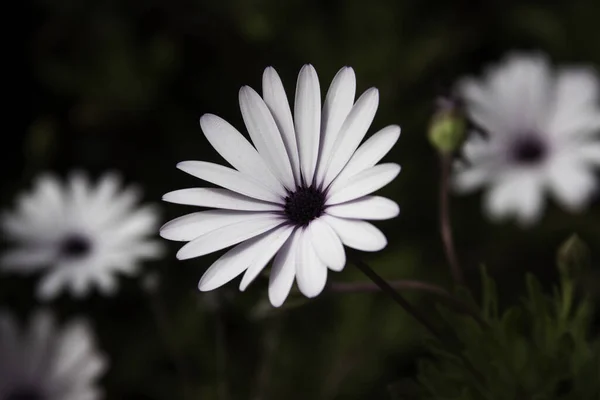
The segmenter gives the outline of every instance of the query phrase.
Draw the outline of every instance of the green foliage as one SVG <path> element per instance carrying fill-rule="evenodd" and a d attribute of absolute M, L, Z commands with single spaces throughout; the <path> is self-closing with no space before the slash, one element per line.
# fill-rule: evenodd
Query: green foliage
<path fill-rule="evenodd" d="M 560 283 L 553 296 L 544 293 L 540 282 L 530 273 L 526 278 L 527 294 L 521 303 L 500 312 L 495 282 L 482 267 L 482 294 L 481 315 L 487 326 L 478 323 L 472 318 L 454 315 L 442 310 L 440 312 L 453 331 L 460 344 L 460 352 L 451 352 L 438 342 L 432 341 L 431 347 L 434 358 L 420 361 L 418 379 L 423 391 L 421 399 L 450 400 L 503 400 L 524 399 L 547 400 L 597 400 L 600 395 L 600 340 L 589 336 L 591 326 L 592 303 L 586 299 L 576 302 L 573 293 L 573 274 L 561 274 Z"/>

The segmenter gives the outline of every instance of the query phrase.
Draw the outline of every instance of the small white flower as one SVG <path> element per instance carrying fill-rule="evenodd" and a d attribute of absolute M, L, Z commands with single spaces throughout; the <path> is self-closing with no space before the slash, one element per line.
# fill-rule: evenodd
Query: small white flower
<path fill-rule="evenodd" d="M 161 244 L 148 238 L 154 233 L 158 223 L 158 215 L 155 209 L 148 206 L 137 208 L 139 193 L 134 187 L 121 190 L 119 178 L 113 174 L 105 175 L 95 188 L 83 174 L 74 173 L 64 185 L 54 175 L 43 175 L 37 180 L 32 191 L 20 196 L 15 213 L 3 213 L 1 225 L 4 236 L 18 245 L 16 249 L 11 250 L 2 256 L 0 265 L 4 270 L 25 273 L 43 269 L 45 274 L 38 287 L 38 295 L 43 299 L 54 298 L 66 285 L 75 296 L 85 296 L 94 284 L 105 294 L 113 294 L 117 288 L 116 273 L 135 274 L 140 260 L 157 257 L 161 249 Z"/>
<path fill-rule="evenodd" d="M 499 219 L 512 215 L 523 225 L 531 224 L 539 219 L 544 208 L 546 190 L 550 192 L 560 204 L 569 211 L 576 212 L 585 208 L 597 186 L 592 167 L 600 166 L 600 116 L 598 79 L 591 69 L 573 67 L 552 71 L 546 59 L 540 55 L 515 55 L 509 57 L 502 63 L 490 69 L 483 80 L 465 79 L 458 86 L 469 116 L 482 132 L 475 132 L 465 144 L 463 151 L 466 162 L 457 164 L 455 184 L 458 191 L 465 192 L 486 186 L 485 209 L 492 218 Z"/>
<path fill-rule="evenodd" d="M 97 381 L 105 371 L 107 364 L 105 357 L 97 350 L 92 332 L 86 323 L 82 321 L 72 322 L 59 331 L 53 317 L 47 312 L 39 312 L 32 320 L 28 332 L 21 332 L 12 318 L 5 314 L 0 314 L 0 399 L 5 400 L 94 400 L 102 398 L 102 392 L 97 386 Z"/>
<path fill-rule="evenodd" d="M 386 237 L 374 226 L 364 220 L 381 220 L 395 217 L 400 212 L 397 204 L 386 198 L 368 195 L 393 181 L 401 167 L 392 163 L 376 165 L 396 142 L 400 134 L 399 126 L 389 126 L 376 133 L 358 148 L 372 122 L 378 106 L 378 91 L 374 87 L 368 90 L 354 103 L 356 83 L 353 68 L 343 67 L 333 79 L 322 109 L 319 82 L 315 69 L 306 64 L 300 71 L 297 83 L 293 117 L 281 80 L 273 68 L 267 68 L 263 75 L 263 98 L 247 85 L 240 90 L 239 98 L 242 115 L 252 143 L 226 121 L 212 114 L 201 116 L 200 125 L 209 142 L 235 169 L 200 161 L 187 161 L 178 164 L 178 168 L 194 176 L 222 187 L 185 189 L 165 194 L 164 201 L 219 209 L 193 213 L 173 220 L 161 227 L 161 236 L 167 239 L 188 242 L 176 255 L 181 260 L 204 255 L 238 244 L 218 259 L 205 273 L 198 284 L 201 291 L 212 290 L 232 280 L 245 271 L 239 288 L 244 291 L 274 256 L 269 285 L 269 299 L 274 306 L 280 306 L 287 297 L 295 279 L 301 292 L 308 297 L 316 297 L 326 285 L 327 270 L 341 271 L 347 262 L 343 245 L 364 251 L 379 251 L 387 245 Z"/>

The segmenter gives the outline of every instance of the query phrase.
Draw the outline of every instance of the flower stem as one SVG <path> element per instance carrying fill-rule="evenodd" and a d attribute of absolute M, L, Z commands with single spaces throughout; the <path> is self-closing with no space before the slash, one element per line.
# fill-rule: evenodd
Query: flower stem
<path fill-rule="evenodd" d="M 358 259 L 354 259 L 353 263 L 370 279 L 384 292 L 388 294 L 395 301 L 410 315 L 431 333 L 434 337 L 443 342 L 443 338 L 439 331 L 423 316 L 399 293 L 379 275 L 365 263 Z"/>
<path fill-rule="evenodd" d="M 440 183 L 440 194 L 439 205 L 440 231 L 446 257 L 449 264 L 452 276 L 455 284 L 464 285 L 464 276 L 458 260 L 455 248 L 451 226 L 449 200 L 449 186 L 451 162 L 452 160 L 450 154 L 440 154 L 440 161 L 441 174 Z"/>
<path fill-rule="evenodd" d="M 431 283 L 415 280 L 397 280 L 388 282 L 391 287 L 395 289 L 403 289 L 420 291 L 432 294 L 444 300 L 443 304 L 451 307 L 463 314 L 470 316 L 483 326 L 487 325 L 476 310 L 467 303 L 454 296 L 444 288 Z M 330 290 L 339 293 L 368 292 L 373 292 L 379 290 L 379 287 L 371 282 L 343 282 L 332 284 Z"/>
<path fill-rule="evenodd" d="M 455 344 L 450 341 L 447 337 L 443 335 L 422 315 L 399 293 L 388 283 L 364 262 L 358 258 L 354 258 L 353 263 L 370 279 L 384 292 L 388 294 L 408 313 L 424 327 L 441 343 L 447 346 L 449 349 L 456 348 Z M 459 350 L 454 353 L 463 361 L 465 366 L 471 373 L 477 381 L 479 385 L 483 388 L 484 378 L 465 355 Z"/>

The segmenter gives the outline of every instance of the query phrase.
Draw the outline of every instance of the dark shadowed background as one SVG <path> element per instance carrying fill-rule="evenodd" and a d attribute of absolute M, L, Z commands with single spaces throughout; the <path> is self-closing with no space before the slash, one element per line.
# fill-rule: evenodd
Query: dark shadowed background
<path fill-rule="evenodd" d="M 204 184 L 174 168 L 178 161 L 189 160 L 222 161 L 201 133 L 197 119 L 206 112 L 218 114 L 243 131 L 237 98 L 240 86 L 247 84 L 260 91 L 262 70 L 270 64 L 277 69 L 291 98 L 300 66 L 310 62 L 318 71 L 323 95 L 337 70 L 346 64 L 355 68 L 359 93 L 372 86 L 380 89 L 380 106 L 370 133 L 392 123 L 403 127 L 400 140 L 386 159 L 403 165 L 400 176 L 380 192 L 401 204 L 400 217 L 377 224 L 390 239 L 386 250 L 364 258 L 386 278 L 419 278 L 447 285 L 450 280 L 437 228 L 438 162 L 427 141 L 426 132 L 436 96 L 447 93 L 456 79 L 466 74 L 479 74 L 487 63 L 495 62 L 512 50 L 545 51 L 555 63 L 586 63 L 600 68 L 600 3 L 594 0 L 549 1 L 471 0 L 300 1 L 236 0 L 42 0 L 32 3 L 22 45 L 29 62 L 22 88 L 31 99 L 25 126 L 17 131 L 4 131 L 0 157 L 3 167 L 0 206 L 13 207 L 15 194 L 30 187 L 32 179 L 41 171 L 52 170 L 63 176 L 75 167 L 87 170 L 95 178 L 107 170 L 120 170 L 128 182 L 143 185 L 146 201 L 158 203 L 165 192 Z M 147 264 L 140 279 L 122 278 L 122 290 L 112 299 L 95 294 L 82 302 L 65 294 L 50 305 L 64 318 L 82 314 L 93 319 L 101 346 L 110 356 L 111 368 L 103 381 L 109 399 L 185 399 L 235 399 L 387 399 L 387 385 L 412 374 L 423 330 L 393 302 L 379 293 L 325 293 L 312 301 L 290 298 L 283 310 L 273 310 L 268 304 L 265 278 L 258 280 L 244 293 L 239 293 L 235 281 L 214 293 L 198 293 L 197 280 L 218 254 L 182 262 L 175 260 L 176 245 L 171 244 L 164 260 Z M 525 271 L 533 271 L 548 283 L 555 278 L 554 258 L 558 244 L 575 231 L 591 246 L 596 261 L 600 259 L 600 195 L 586 215 L 569 215 L 551 203 L 541 223 L 526 231 L 512 224 L 491 224 L 482 213 L 479 196 L 453 197 L 452 210 L 458 253 L 473 286 L 477 287 L 477 267 L 484 262 L 499 283 L 499 291 L 506 302 L 521 296 Z M 35 279 L 0 275 L 0 305 L 24 317 L 38 306 L 32 296 Z M 343 273 L 330 273 L 330 282 L 366 279 L 350 264 Z M 144 277 L 153 272 L 158 273 L 159 291 L 150 296 L 140 285 Z M 190 207 L 163 204 L 164 221 L 194 210 Z M 412 292 L 407 297 L 428 307 Z"/>

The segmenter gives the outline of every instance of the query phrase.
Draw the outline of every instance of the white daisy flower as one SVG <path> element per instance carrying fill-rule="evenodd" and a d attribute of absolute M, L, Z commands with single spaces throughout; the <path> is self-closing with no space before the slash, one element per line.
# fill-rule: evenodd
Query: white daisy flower
<path fill-rule="evenodd" d="M 553 71 L 544 57 L 539 55 L 512 55 L 502 63 L 490 69 L 483 80 L 465 79 L 458 86 L 469 116 L 482 132 L 475 132 L 464 145 L 465 163 L 459 163 L 455 172 L 455 185 L 459 192 L 466 192 L 486 186 L 485 209 L 492 218 L 499 219 L 512 215 L 523 225 L 538 221 L 544 208 L 546 190 L 552 194 L 561 205 L 571 212 L 579 211 L 585 208 L 597 186 L 592 167 L 600 166 L 600 116 L 598 79 L 592 69 L 571 67 Z"/>
<path fill-rule="evenodd" d="M 161 229 L 161 236 L 167 239 L 188 242 L 176 255 L 181 260 L 204 255 L 238 244 L 218 259 L 205 273 L 198 284 L 201 291 L 212 290 L 232 280 L 245 271 L 239 287 L 243 292 L 274 256 L 269 285 L 269 298 L 274 307 L 283 304 L 296 278 L 300 291 L 307 297 L 316 297 L 325 287 L 328 270 L 341 271 L 347 262 L 343 245 L 363 251 L 379 251 L 387 245 L 387 239 L 376 227 L 363 220 L 381 220 L 395 217 L 400 212 L 397 204 L 387 198 L 369 195 L 392 181 L 400 171 L 400 166 L 392 163 L 376 165 L 397 141 L 401 129 L 397 126 L 389 126 L 376 133 L 358 148 L 372 122 L 378 106 L 378 91 L 374 87 L 368 90 L 354 103 L 356 83 L 353 68 L 344 67 L 334 77 L 321 110 L 321 94 L 317 73 L 311 65 L 305 65 L 300 71 L 297 83 L 293 117 L 281 80 L 273 68 L 267 68 L 263 75 L 263 98 L 247 85 L 240 90 L 239 98 L 242 115 L 252 143 L 226 121 L 212 114 L 201 116 L 200 125 L 208 141 L 233 168 L 200 161 L 179 162 L 178 168 L 194 176 L 222 187 L 184 189 L 165 194 L 164 201 L 217 209 L 189 214 L 165 224 Z"/>
<path fill-rule="evenodd" d="M 72 322 L 59 331 L 53 318 L 48 312 L 41 312 L 35 315 L 27 332 L 21 332 L 11 317 L 0 313 L 0 400 L 94 400 L 102 398 L 101 390 L 95 385 L 105 371 L 107 364 L 105 357 L 97 349 L 92 332 L 86 323 L 82 321 Z"/>
<path fill-rule="evenodd" d="M 38 296 L 44 299 L 52 299 L 66 286 L 77 297 L 85 296 L 95 284 L 103 294 L 113 294 L 117 288 L 116 273 L 135 274 L 140 260 L 158 257 L 162 245 L 148 237 L 154 233 L 158 223 L 158 213 L 150 206 L 138 207 L 139 191 L 133 187 L 121 190 L 119 178 L 113 174 L 106 174 L 95 187 L 81 173 L 74 173 L 64 185 L 53 175 L 42 175 L 36 182 L 32 191 L 19 197 L 16 212 L 4 213 L 0 222 L 4 236 L 18 245 L 3 255 L 0 261 L 0 266 L 3 270 L 25 273 L 43 269 L 45 274 L 38 287 Z"/>

